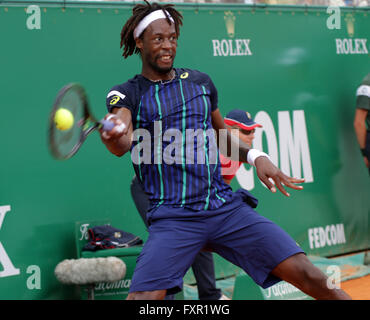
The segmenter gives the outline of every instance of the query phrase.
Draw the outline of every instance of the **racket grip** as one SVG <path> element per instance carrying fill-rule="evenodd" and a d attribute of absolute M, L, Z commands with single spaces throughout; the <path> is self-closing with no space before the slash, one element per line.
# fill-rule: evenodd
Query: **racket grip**
<path fill-rule="evenodd" d="M 105 131 L 109 131 L 113 129 L 115 125 L 114 123 L 108 120 L 101 120 L 100 122 L 102 125 L 102 130 Z"/>
<path fill-rule="evenodd" d="M 108 120 L 101 120 L 100 122 L 102 125 L 102 130 L 104 131 L 108 131 L 112 130 L 115 126 L 116 125 L 112 122 Z M 123 132 L 123 131 L 125 128 L 126 127 L 124 123 L 120 124 L 122 125 L 117 126 L 117 132 Z"/>

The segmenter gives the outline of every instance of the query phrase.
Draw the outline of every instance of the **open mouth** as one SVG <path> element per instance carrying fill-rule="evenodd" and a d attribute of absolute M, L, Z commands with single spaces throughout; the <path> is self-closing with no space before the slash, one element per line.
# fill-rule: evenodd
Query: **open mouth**
<path fill-rule="evenodd" d="M 159 60 L 163 63 L 171 63 L 172 61 L 172 56 L 170 55 L 164 55 L 160 56 Z"/>

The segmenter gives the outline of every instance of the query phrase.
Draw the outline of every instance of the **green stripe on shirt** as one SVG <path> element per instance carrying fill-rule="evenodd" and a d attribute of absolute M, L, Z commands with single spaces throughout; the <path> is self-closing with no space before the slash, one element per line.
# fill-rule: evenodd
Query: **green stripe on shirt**
<path fill-rule="evenodd" d="M 204 93 L 203 98 L 205 106 L 205 115 L 203 123 L 203 132 L 205 151 L 206 163 L 207 167 L 208 177 L 208 188 L 206 200 L 206 203 L 204 207 L 204 210 L 208 210 L 209 205 L 210 191 L 211 186 L 210 173 L 209 161 L 208 156 L 208 152 L 206 142 L 206 130 L 207 126 L 206 123 L 208 112 L 208 105 L 207 101 L 205 97 L 206 91 L 204 86 L 202 86 L 203 92 Z"/>
<path fill-rule="evenodd" d="M 181 151 L 182 159 L 183 182 L 182 198 L 181 205 L 182 207 L 185 203 L 186 193 L 186 178 L 185 157 L 185 142 L 186 134 L 185 136 L 186 120 L 186 109 L 185 98 L 184 98 L 182 81 L 181 79 L 179 80 L 180 84 L 180 88 L 182 99 L 183 104 L 182 111 L 182 147 Z"/>
<path fill-rule="evenodd" d="M 138 112 L 136 120 L 136 129 L 140 128 L 139 127 L 140 117 L 140 111 L 142 103 L 141 100 L 138 108 Z M 138 164 L 139 177 L 140 181 L 144 181 L 142 180 L 142 176 L 140 162 L 140 152 L 138 152 L 138 162 L 139 166 Z"/>
<path fill-rule="evenodd" d="M 159 131 L 160 136 L 159 137 L 159 141 L 157 149 L 157 152 L 158 160 L 161 160 L 161 156 L 162 152 L 161 148 L 162 148 L 161 140 L 162 134 L 162 114 L 161 105 L 158 94 L 159 88 L 159 84 L 155 85 L 155 98 L 158 106 L 159 120 L 161 121 L 158 121 L 160 126 Z M 160 178 L 160 201 L 157 206 L 159 206 L 163 203 L 164 193 L 164 188 L 162 174 L 162 170 L 161 165 L 162 161 L 159 161 L 158 165 L 158 169 Z"/>

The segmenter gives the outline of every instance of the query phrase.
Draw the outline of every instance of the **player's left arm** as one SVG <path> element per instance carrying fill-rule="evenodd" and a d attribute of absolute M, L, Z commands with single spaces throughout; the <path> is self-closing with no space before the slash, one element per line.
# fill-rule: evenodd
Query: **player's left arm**
<path fill-rule="evenodd" d="M 260 153 L 258 154 L 257 150 L 249 148 L 248 145 L 230 133 L 226 128 L 222 117 L 218 109 L 211 112 L 212 125 L 216 132 L 218 146 L 220 150 L 227 150 L 229 154 L 232 148 L 232 144 L 238 144 L 239 148 L 239 161 L 252 164 L 256 167 L 257 174 L 259 178 L 272 192 L 276 192 L 276 189 L 273 184 L 269 179 L 271 178 L 278 189 L 286 196 L 290 196 L 284 188 L 283 185 L 296 190 L 300 190 L 304 188 L 295 184 L 298 183 L 303 183 L 304 179 L 293 178 L 286 175 L 272 163 L 266 154 Z M 226 140 L 219 137 L 220 134 L 227 134 L 227 146 L 220 146 L 220 142 Z M 257 155 L 255 158 L 250 155 L 248 160 L 248 154 L 250 150 L 254 150 L 253 153 Z M 254 163 L 251 163 L 251 158 L 254 158 Z"/>

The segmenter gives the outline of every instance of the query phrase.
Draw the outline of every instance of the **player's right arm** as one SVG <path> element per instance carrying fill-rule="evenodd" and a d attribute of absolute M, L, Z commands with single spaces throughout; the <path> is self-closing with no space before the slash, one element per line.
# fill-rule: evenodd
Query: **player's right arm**
<path fill-rule="evenodd" d="M 135 112 L 136 103 L 130 98 L 128 93 L 133 96 L 135 96 L 135 89 L 129 81 L 123 84 L 113 87 L 108 93 L 106 99 L 106 104 L 108 112 L 104 119 L 114 122 L 115 126 L 110 132 L 100 131 L 101 140 L 112 154 L 120 157 L 130 150 L 132 142 L 133 125 L 132 118 L 132 112 Z M 119 130 L 123 123 L 125 129 Z"/>

